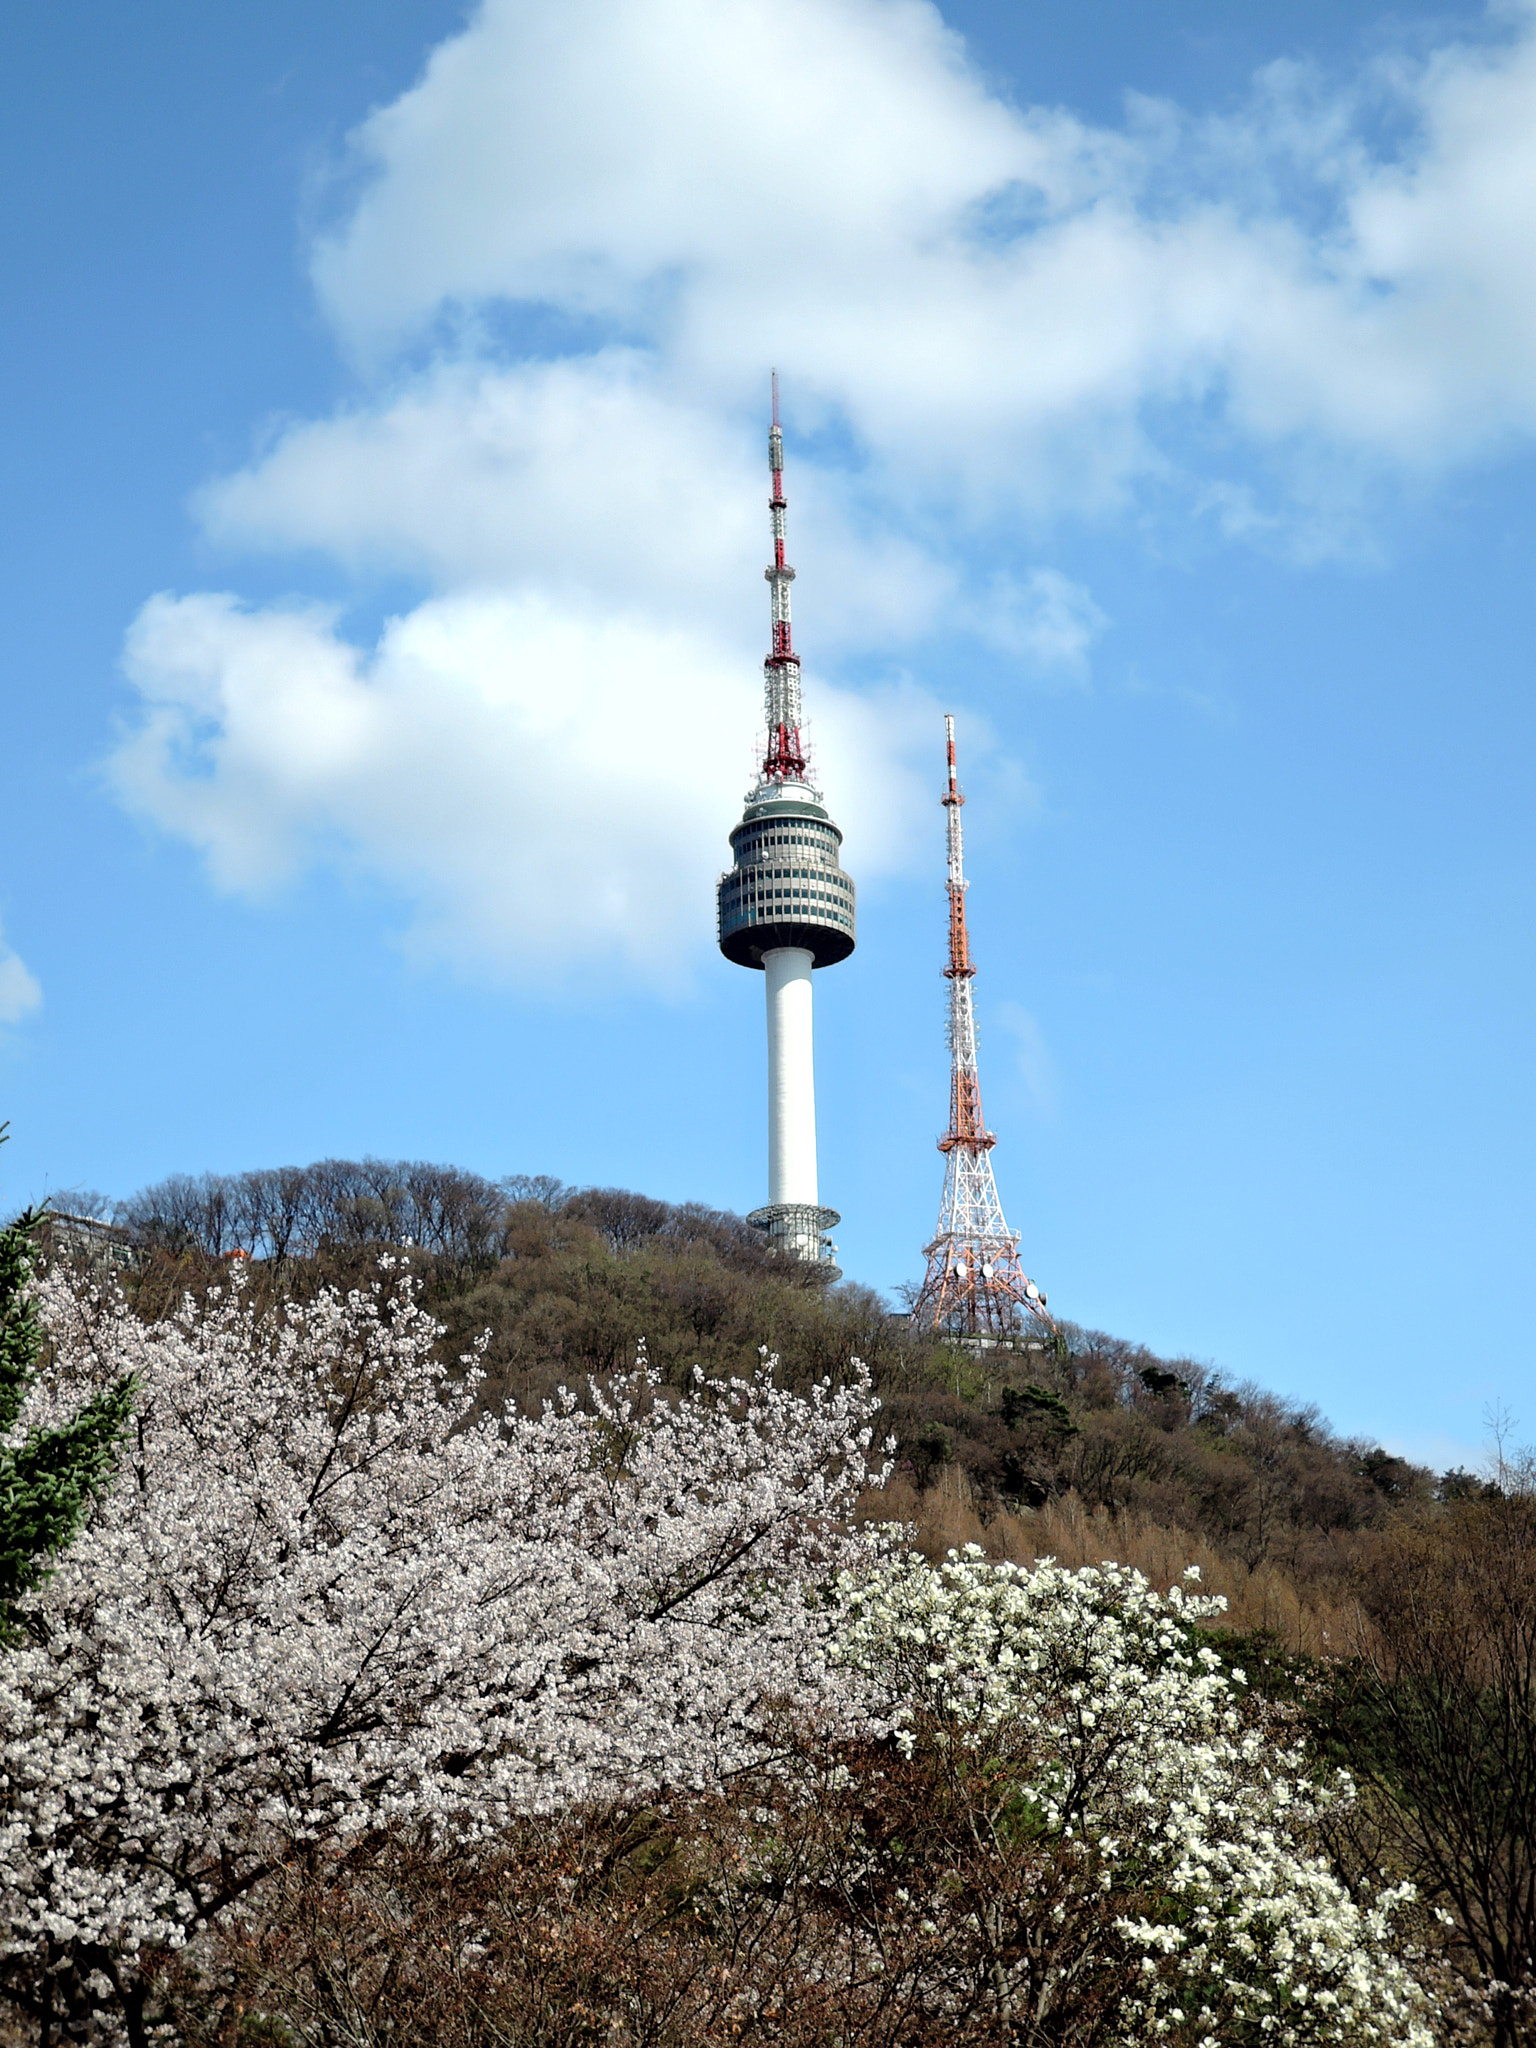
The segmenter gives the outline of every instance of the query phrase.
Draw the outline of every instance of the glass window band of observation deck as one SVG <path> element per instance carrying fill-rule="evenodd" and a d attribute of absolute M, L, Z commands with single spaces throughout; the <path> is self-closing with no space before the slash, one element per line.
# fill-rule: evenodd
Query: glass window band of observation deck
<path fill-rule="evenodd" d="M 729 836 L 736 863 L 721 879 L 717 896 L 719 945 L 728 958 L 741 965 L 761 969 L 766 952 L 794 945 L 810 952 L 815 967 L 836 964 L 855 949 L 855 889 L 838 864 L 843 835 L 820 803 L 801 797 L 769 795 L 748 802 L 743 818 Z"/>
<path fill-rule="evenodd" d="M 761 869 L 733 869 L 720 879 L 718 894 L 718 939 L 723 954 L 737 964 L 761 969 L 766 952 L 791 946 L 810 951 L 815 968 L 835 964 L 848 957 L 855 948 L 855 893 L 851 881 L 836 870 L 777 876 L 765 866 Z"/>

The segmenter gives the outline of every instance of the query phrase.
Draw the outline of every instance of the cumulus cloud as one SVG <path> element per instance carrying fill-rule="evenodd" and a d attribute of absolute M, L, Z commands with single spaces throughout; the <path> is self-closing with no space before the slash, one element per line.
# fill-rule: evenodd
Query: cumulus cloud
<path fill-rule="evenodd" d="M 42 992 L 38 982 L 22 960 L 6 943 L 0 933 L 0 1025 L 9 1025 L 21 1022 L 41 1006 Z"/>
<path fill-rule="evenodd" d="M 614 347 L 576 361 L 494 364 L 481 360 L 440 362 L 381 399 L 288 431 L 263 462 L 208 486 L 198 497 L 201 516 L 212 536 L 232 546 L 317 549 L 355 569 L 404 569 L 440 583 L 532 587 L 572 605 L 596 602 L 670 625 L 682 619 L 736 632 L 760 625 L 758 592 L 768 550 L 762 388 L 754 428 L 667 386 L 652 357 Z M 791 459 L 794 551 L 815 568 L 808 585 L 819 608 L 817 647 L 887 645 L 920 631 L 955 590 L 954 572 L 894 526 L 855 512 L 828 472 L 795 454 Z"/>
<path fill-rule="evenodd" d="M 1243 117 L 1204 122 L 1142 101 L 1117 131 L 1003 101 L 932 6 L 906 0 L 579 0 L 551 13 L 527 0 L 489 0 L 465 32 L 438 48 L 420 85 L 371 117 L 354 139 L 362 196 L 314 254 L 315 283 L 340 333 L 370 359 L 443 319 L 495 304 L 552 310 L 578 328 L 645 337 L 693 390 L 754 398 L 766 333 L 798 392 L 846 416 L 873 454 L 981 489 L 1093 492 L 1148 458 L 1139 415 L 1149 402 L 1218 395 L 1238 427 L 1263 438 L 1310 431 L 1407 462 L 1437 461 L 1536 416 L 1536 255 L 1526 231 L 1536 196 L 1536 45 L 1529 8 L 1510 12 L 1508 33 L 1324 93 L 1293 66 L 1272 67 Z M 1385 98 L 1408 140 L 1373 155 L 1366 118 Z"/>
<path fill-rule="evenodd" d="M 248 609 L 227 593 L 152 598 L 129 633 L 126 664 L 146 703 L 142 723 L 117 751 L 112 771 L 124 802 L 199 848 L 221 888 L 259 897 L 319 858 L 386 881 L 417 907 L 411 940 L 419 949 L 530 980 L 558 981 L 584 962 L 616 962 L 634 979 L 670 987 L 710 924 L 713 880 L 725 854 L 721 802 L 748 782 L 757 690 L 715 641 L 626 616 L 582 616 L 540 597 L 470 592 L 430 601 L 391 623 L 366 655 L 339 636 L 333 616 L 319 609 Z M 916 839 L 910 824 L 930 794 L 905 764 L 919 724 L 931 743 L 938 715 L 915 689 L 858 697 L 825 685 L 816 692 L 815 760 L 837 792 L 836 816 L 860 847 L 860 879 L 902 865 Z"/>
<path fill-rule="evenodd" d="M 281 425 L 250 465 L 205 487 L 198 513 L 226 547 L 321 553 L 359 577 L 404 572 L 431 593 L 365 649 L 302 605 L 256 612 L 210 593 L 152 601 L 131 632 L 127 664 L 142 710 L 114 763 L 125 801 L 201 849 L 221 887 L 257 891 L 324 859 L 382 878 L 417 906 L 416 939 L 476 963 L 540 972 L 556 914 L 579 952 L 644 976 L 696 943 L 721 840 L 722 794 L 742 784 L 757 704 L 764 527 L 761 421 L 765 361 L 777 360 L 791 398 L 791 535 L 800 641 L 832 671 L 810 679 L 824 773 L 861 878 L 899 861 L 916 734 L 929 747 L 935 708 L 914 685 L 878 701 L 836 678 L 854 651 L 912 668 L 928 635 L 964 630 L 1033 682 L 1083 679 L 1107 622 L 1091 594 L 1048 561 L 1049 522 L 1172 492 L 1231 539 L 1317 550 L 1372 477 L 1421 476 L 1529 436 L 1536 413 L 1536 13 L 1513 8 L 1484 35 L 1335 84 L 1279 64 L 1257 79 L 1249 105 L 1216 121 L 1138 100 L 1115 128 L 1003 99 L 926 0 L 488 0 L 352 138 L 344 198 L 312 251 L 315 292 L 359 373 L 353 400 L 329 418 Z M 660 724 L 683 796 L 655 801 Z"/>

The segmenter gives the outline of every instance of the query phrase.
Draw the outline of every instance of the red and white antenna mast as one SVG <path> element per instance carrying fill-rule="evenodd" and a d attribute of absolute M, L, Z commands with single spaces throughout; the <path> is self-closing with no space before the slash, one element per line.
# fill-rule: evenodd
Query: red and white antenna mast
<path fill-rule="evenodd" d="M 947 812 L 949 959 L 944 972 L 950 983 L 951 1110 L 949 1128 L 937 1143 L 947 1162 L 937 1235 L 925 1249 L 928 1269 L 913 1307 L 913 1323 L 947 1334 L 995 1340 L 1017 1336 L 1030 1327 L 1054 1333 L 1044 1295 L 1025 1274 L 1019 1258 L 1019 1235 L 1009 1231 L 1000 1206 L 990 1155 L 997 1138 L 985 1126 L 981 1105 L 971 984 L 975 976 L 966 919 L 961 812 L 965 799 L 958 785 L 953 716 L 946 716 L 947 786 L 941 801 Z"/>
<path fill-rule="evenodd" d="M 807 758 L 801 736 L 801 696 L 800 665 L 792 647 L 790 588 L 796 573 L 786 560 L 786 500 L 783 483 L 783 446 L 780 422 L 777 371 L 771 378 L 771 424 L 769 442 L 771 488 L 770 501 L 775 561 L 765 572 L 771 595 L 771 649 L 764 666 L 767 743 L 762 769 L 765 782 L 800 781 L 806 776 Z"/>

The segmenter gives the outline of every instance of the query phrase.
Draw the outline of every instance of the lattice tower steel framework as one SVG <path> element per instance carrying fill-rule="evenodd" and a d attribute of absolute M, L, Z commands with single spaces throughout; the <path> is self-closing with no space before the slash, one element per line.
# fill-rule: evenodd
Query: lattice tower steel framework
<path fill-rule="evenodd" d="M 796 573 L 786 560 L 786 500 L 783 481 L 783 445 L 779 411 L 778 379 L 775 371 L 771 381 L 771 419 L 769 449 L 771 487 L 770 506 L 774 561 L 764 573 L 771 590 L 771 650 L 765 662 L 765 701 L 767 745 L 762 771 L 764 782 L 804 779 L 808 763 L 802 736 L 800 665 L 792 646 L 790 588 Z"/>
<path fill-rule="evenodd" d="M 985 1127 L 980 1094 L 972 988 L 975 972 L 967 930 L 961 811 L 965 798 L 958 785 L 953 717 L 946 716 L 947 787 L 941 800 L 947 816 L 949 956 L 944 972 L 950 983 L 948 1038 L 951 1054 L 950 1123 L 937 1145 L 947 1161 L 937 1234 L 925 1248 L 926 1274 L 913 1306 L 913 1323 L 952 1335 L 1003 1340 L 1028 1331 L 1053 1334 L 1055 1326 L 1046 1308 L 1046 1296 L 1025 1273 L 1019 1255 L 1020 1235 L 1009 1231 L 998 1196 L 991 1156 L 997 1137 Z"/>

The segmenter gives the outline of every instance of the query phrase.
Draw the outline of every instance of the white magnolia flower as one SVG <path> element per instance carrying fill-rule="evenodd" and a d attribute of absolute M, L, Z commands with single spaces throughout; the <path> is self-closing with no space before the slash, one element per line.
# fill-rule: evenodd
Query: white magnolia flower
<path fill-rule="evenodd" d="M 1194 1642 L 1190 1625 L 1211 1618 L 1225 1603 L 1177 1586 L 1161 1595 L 1138 1573 L 1112 1564 L 1070 1573 L 1047 1560 L 1033 1568 L 989 1564 L 973 1545 L 937 1569 L 912 1556 L 843 1583 L 849 1618 L 838 1651 L 910 1754 L 921 1737 L 951 1756 L 969 1754 L 989 1784 L 1006 1758 L 1015 1797 L 1027 1790 L 1058 1849 L 1078 1860 L 1083 1901 L 1110 1891 L 1158 1901 L 1161 1908 L 1120 1916 L 1113 1931 L 1143 1956 L 1138 1999 L 1121 2013 L 1126 2044 L 1166 2031 L 1193 2008 L 1204 2023 L 1209 1993 L 1219 1987 L 1234 2021 L 1276 2043 L 1365 2042 L 1428 2048 L 1432 2040 L 1418 1986 L 1396 1952 L 1393 1923 L 1411 1888 L 1389 1889 L 1367 1905 L 1355 1902 L 1309 1843 L 1309 1829 L 1323 1808 L 1353 1796 L 1347 1777 L 1317 1783 L 1304 1755 L 1245 1709 L 1242 1677 Z"/>

